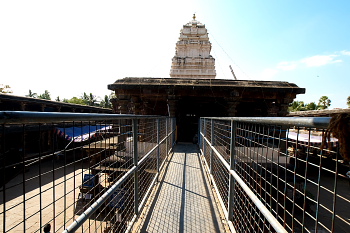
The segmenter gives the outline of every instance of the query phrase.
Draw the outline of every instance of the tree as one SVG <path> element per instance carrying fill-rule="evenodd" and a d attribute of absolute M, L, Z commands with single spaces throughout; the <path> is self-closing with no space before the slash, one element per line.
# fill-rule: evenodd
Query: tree
<path fill-rule="evenodd" d="M 37 98 L 38 97 L 37 93 L 33 93 L 29 88 L 29 94 L 25 96 L 28 97 Z"/>
<path fill-rule="evenodd" d="M 46 91 L 44 93 L 39 95 L 38 98 L 42 99 L 51 100 L 50 93 L 49 94 L 48 90 L 44 90 Z"/>
<path fill-rule="evenodd" d="M 12 93 L 11 87 L 8 85 L 0 84 L 0 93 Z"/>
<path fill-rule="evenodd" d="M 78 104 L 82 105 L 86 105 L 83 99 L 75 97 L 72 98 L 68 100 L 67 99 L 67 103 Z"/>
<path fill-rule="evenodd" d="M 84 104 L 85 105 L 94 106 L 98 106 L 97 101 L 97 100 L 96 96 L 91 93 L 89 95 L 84 92 L 81 98 L 83 100 Z"/>
<path fill-rule="evenodd" d="M 89 95 L 89 106 L 97 106 L 98 104 L 97 105 L 97 100 L 96 96 L 91 93 Z"/>
<path fill-rule="evenodd" d="M 319 109 L 327 109 L 331 104 L 331 100 L 327 97 L 329 96 L 322 96 L 319 100 L 318 105 Z"/>
<path fill-rule="evenodd" d="M 305 105 L 303 101 L 293 101 L 289 106 L 289 112 L 300 111 L 304 111 L 306 110 Z"/>
<path fill-rule="evenodd" d="M 315 102 L 312 102 L 310 103 L 305 106 L 306 110 L 317 110 L 318 108 L 318 107 Z"/>
<path fill-rule="evenodd" d="M 348 108 L 350 108 L 350 96 L 348 96 L 347 101 Z"/>
<path fill-rule="evenodd" d="M 111 108 L 112 106 L 110 101 L 110 97 L 107 95 L 106 94 L 104 98 L 100 103 L 100 107 L 107 108 Z"/>
<path fill-rule="evenodd" d="M 59 96 L 56 97 L 58 98 L 54 99 L 58 102 L 60 102 L 61 101 Z"/>

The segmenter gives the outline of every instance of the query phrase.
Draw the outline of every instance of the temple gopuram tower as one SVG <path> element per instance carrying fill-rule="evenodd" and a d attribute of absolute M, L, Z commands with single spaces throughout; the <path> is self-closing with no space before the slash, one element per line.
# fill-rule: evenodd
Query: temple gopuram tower
<path fill-rule="evenodd" d="M 216 75 L 215 66 L 215 60 L 210 54 L 211 48 L 211 44 L 209 40 L 207 29 L 206 30 L 205 25 L 196 20 L 195 13 L 193 16 L 193 20 L 183 26 L 183 28 L 180 32 L 180 36 L 178 41 L 176 44 L 176 50 L 175 55 L 172 59 L 172 63 L 170 73 L 170 78 L 178 78 L 201 79 L 214 79 Z"/>

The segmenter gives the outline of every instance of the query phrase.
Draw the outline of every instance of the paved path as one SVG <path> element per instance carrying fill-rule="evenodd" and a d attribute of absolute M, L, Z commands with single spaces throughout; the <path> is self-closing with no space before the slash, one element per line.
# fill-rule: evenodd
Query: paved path
<path fill-rule="evenodd" d="M 205 180 L 204 172 L 200 163 L 199 152 L 196 145 L 190 144 L 180 144 L 175 147 L 174 152 L 165 174 L 160 182 L 158 190 L 153 201 L 150 205 L 148 213 L 142 218 L 143 224 L 137 232 L 225 232 L 221 219 L 220 219 L 216 205 L 211 195 L 211 191 Z"/>

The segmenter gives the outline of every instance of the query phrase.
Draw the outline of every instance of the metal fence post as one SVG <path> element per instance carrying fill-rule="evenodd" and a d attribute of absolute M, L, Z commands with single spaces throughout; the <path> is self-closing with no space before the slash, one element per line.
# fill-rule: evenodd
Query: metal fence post
<path fill-rule="evenodd" d="M 134 212 L 137 216 L 138 214 L 138 210 L 139 192 L 139 184 L 138 179 L 139 181 L 138 173 L 139 175 L 138 166 L 138 121 L 137 119 L 133 119 L 132 121 L 133 145 L 133 158 L 134 166 L 138 167 L 137 168 L 134 173 Z"/>
<path fill-rule="evenodd" d="M 214 145 L 214 123 L 212 118 L 211 121 L 211 141 L 210 141 L 212 148 Z M 211 147 L 210 154 L 210 165 L 209 163 L 210 169 L 210 174 L 212 174 L 212 171 L 213 167 L 212 169 L 213 165 L 212 167 L 213 159 L 213 150 Z"/>
<path fill-rule="evenodd" d="M 165 146 L 166 152 L 166 156 L 168 156 L 168 142 L 169 144 L 168 135 L 168 124 L 170 119 L 168 118 L 166 118 L 165 130 L 165 134 L 166 138 L 165 142 L 166 148 Z"/>
<path fill-rule="evenodd" d="M 235 121 L 231 120 L 231 126 L 230 145 L 230 168 L 231 170 L 235 170 L 235 157 L 236 153 L 235 150 L 236 136 L 236 132 L 237 124 Z M 228 206 L 227 219 L 230 221 L 234 220 L 233 219 L 233 210 L 235 186 L 235 180 L 232 174 L 230 174 L 229 179 L 228 201 Z"/>
<path fill-rule="evenodd" d="M 204 138 L 206 137 L 206 119 L 202 119 L 203 121 L 203 140 L 202 138 L 203 144 L 203 154 L 205 157 L 206 153 L 206 142 Z"/>
<path fill-rule="evenodd" d="M 160 119 L 157 119 L 157 174 L 158 172 L 157 179 L 157 183 L 158 181 L 158 180 L 160 169 L 160 143 L 159 145 L 160 139 Z"/>
<path fill-rule="evenodd" d="M 173 118 L 172 121 L 173 124 L 172 125 L 173 138 L 172 143 L 172 149 L 174 144 L 175 143 L 176 143 L 177 138 L 176 134 L 177 136 L 177 129 L 176 122 L 176 118 Z"/>

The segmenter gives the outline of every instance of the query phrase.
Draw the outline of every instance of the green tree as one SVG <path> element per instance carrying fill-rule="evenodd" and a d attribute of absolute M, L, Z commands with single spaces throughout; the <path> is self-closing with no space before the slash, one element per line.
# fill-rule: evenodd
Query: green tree
<path fill-rule="evenodd" d="M 83 101 L 85 105 L 94 106 L 98 106 L 97 100 L 96 96 L 91 93 L 89 95 L 84 92 L 82 96 L 81 97 L 81 98 Z"/>
<path fill-rule="evenodd" d="M 348 96 L 347 101 L 348 108 L 350 108 L 350 96 Z"/>
<path fill-rule="evenodd" d="M 306 110 L 305 105 L 306 104 L 302 101 L 293 101 L 289 106 L 288 110 L 290 111 L 288 112 L 300 111 L 304 111 Z"/>
<path fill-rule="evenodd" d="M 11 87 L 8 85 L 0 84 L 0 93 L 12 93 Z"/>
<path fill-rule="evenodd" d="M 83 104 L 86 105 L 90 104 L 89 103 L 89 96 L 84 92 L 82 96 L 81 97 L 82 101 L 83 99 Z"/>
<path fill-rule="evenodd" d="M 112 108 L 111 102 L 110 101 L 110 97 L 107 95 L 106 94 L 104 98 L 100 103 L 100 107 L 107 108 Z"/>
<path fill-rule="evenodd" d="M 78 104 L 82 105 L 86 105 L 83 99 L 75 97 L 72 98 L 68 100 L 67 99 L 67 103 Z"/>
<path fill-rule="evenodd" d="M 48 90 L 44 90 L 46 91 L 44 93 L 39 95 L 38 98 L 42 99 L 51 100 L 50 93 L 49 94 Z"/>
<path fill-rule="evenodd" d="M 324 96 L 320 97 L 318 104 L 318 108 L 321 109 L 327 109 L 331 104 L 331 100 L 327 97 L 329 96 Z"/>
<path fill-rule="evenodd" d="M 28 97 L 37 98 L 38 97 L 37 93 L 33 93 L 29 88 L 29 94 L 25 96 Z"/>
<path fill-rule="evenodd" d="M 97 101 L 97 100 L 96 96 L 91 93 L 89 95 L 89 106 L 98 106 Z"/>
<path fill-rule="evenodd" d="M 60 102 L 61 101 L 59 96 L 57 96 L 55 100 L 58 102 Z"/>
<path fill-rule="evenodd" d="M 318 108 L 318 104 L 317 106 L 315 102 L 312 102 L 308 104 L 305 106 L 306 111 L 307 110 L 317 110 Z"/>

